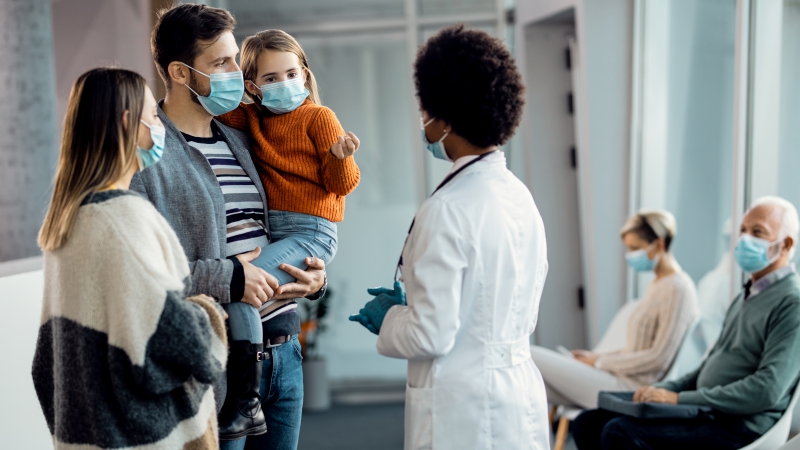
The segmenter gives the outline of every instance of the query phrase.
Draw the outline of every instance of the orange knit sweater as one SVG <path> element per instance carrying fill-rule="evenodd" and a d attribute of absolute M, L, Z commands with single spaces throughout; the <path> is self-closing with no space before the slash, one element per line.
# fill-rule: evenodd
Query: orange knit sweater
<path fill-rule="evenodd" d="M 344 216 L 345 196 L 354 190 L 360 181 L 360 171 L 352 156 L 341 161 L 329 152 L 330 148 L 344 132 L 333 111 L 326 107 L 316 105 L 308 99 L 293 112 L 277 115 L 267 112 L 262 114 L 255 104 L 241 104 L 237 109 L 217 118 L 224 124 L 251 134 L 255 142 L 251 152 L 252 157 L 267 195 L 269 209 L 295 212 L 318 216 L 334 222 L 341 222 Z"/>

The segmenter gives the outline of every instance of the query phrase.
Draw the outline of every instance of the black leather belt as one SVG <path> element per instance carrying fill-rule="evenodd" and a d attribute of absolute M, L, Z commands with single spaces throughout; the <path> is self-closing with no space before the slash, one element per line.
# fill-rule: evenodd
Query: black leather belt
<path fill-rule="evenodd" d="M 285 343 L 290 341 L 294 337 L 291 335 L 286 335 L 284 336 L 280 336 L 273 338 L 269 339 L 265 339 L 263 347 L 265 348 L 272 348 L 277 347 Z"/>

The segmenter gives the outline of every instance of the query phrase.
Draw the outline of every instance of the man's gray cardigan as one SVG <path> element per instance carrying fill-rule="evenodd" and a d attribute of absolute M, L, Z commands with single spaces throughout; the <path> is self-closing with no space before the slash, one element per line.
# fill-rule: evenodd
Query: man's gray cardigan
<path fill-rule="evenodd" d="M 214 297 L 221 303 L 231 303 L 230 285 L 234 270 L 234 264 L 226 255 L 227 229 L 225 201 L 217 178 L 206 158 L 200 151 L 190 146 L 182 134 L 158 105 L 158 114 L 166 129 L 166 139 L 163 157 L 157 164 L 138 173 L 133 178 L 130 188 L 143 194 L 167 220 L 177 235 L 190 263 L 192 283 L 190 295 L 205 294 Z M 260 195 L 266 212 L 268 208 L 266 195 L 249 152 L 251 144 L 247 135 L 213 120 L 213 125 L 219 130 L 234 156 L 254 184 Z"/>
<path fill-rule="evenodd" d="M 160 101 L 158 115 L 166 129 L 165 151 L 162 158 L 157 164 L 134 175 L 129 188 L 143 194 L 166 219 L 176 233 L 189 262 L 191 274 L 191 285 L 188 295 L 204 294 L 214 297 L 221 303 L 232 302 L 230 288 L 235 265 L 226 255 L 227 233 L 226 207 L 222 191 L 216 176 L 206 158 L 200 151 L 190 146 L 181 133 L 162 110 Z M 234 156 L 255 185 L 262 199 L 265 213 L 268 209 L 266 195 L 249 153 L 250 141 L 244 133 L 225 126 L 215 120 L 213 125 L 219 130 Z M 213 387 L 218 412 L 223 404 L 227 389 L 226 377 L 222 376 Z"/>

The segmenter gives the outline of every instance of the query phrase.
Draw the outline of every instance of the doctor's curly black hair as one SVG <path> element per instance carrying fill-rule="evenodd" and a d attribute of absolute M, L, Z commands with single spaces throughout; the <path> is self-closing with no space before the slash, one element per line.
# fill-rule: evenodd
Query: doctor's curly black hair
<path fill-rule="evenodd" d="M 462 24 L 445 28 L 431 38 L 419 49 L 415 65 L 415 82 L 420 105 L 431 117 L 439 118 L 449 124 L 456 133 L 472 144 L 482 148 L 504 144 L 513 134 L 520 122 L 524 103 L 524 85 L 513 58 L 502 42 L 482 31 L 466 29 Z"/>

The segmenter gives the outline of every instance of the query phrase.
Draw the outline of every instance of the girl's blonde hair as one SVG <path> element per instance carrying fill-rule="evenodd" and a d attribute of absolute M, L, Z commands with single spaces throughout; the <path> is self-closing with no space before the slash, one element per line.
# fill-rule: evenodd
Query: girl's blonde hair
<path fill-rule="evenodd" d="M 244 79 L 255 83 L 258 72 L 257 60 L 262 51 L 277 51 L 294 53 L 298 58 L 305 72 L 305 87 L 310 93 L 308 98 L 317 105 L 322 105 L 316 80 L 309 66 L 306 54 L 295 38 L 281 30 L 265 30 L 245 39 L 242 45 L 240 61 Z"/>
<path fill-rule="evenodd" d="M 88 195 L 106 187 L 118 180 L 137 162 L 136 153 L 138 131 L 145 97 L 146 83 L 143 77 L 129 70 L 113 68 L 95 68 L 81 75 L 73 86 L 70 94 L 51 202 L 38 237 L 39 244 L 44 251 L 55 251 L 66 242 L 81 204 Z M 127 128 L 122 120 L 124 112 L 128 111 Z"/>

